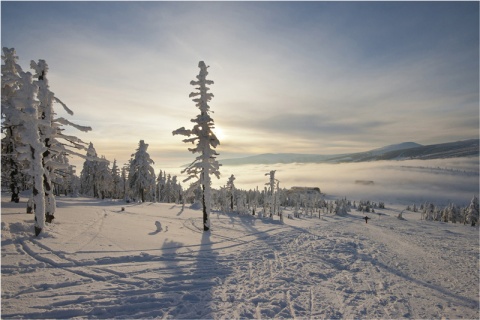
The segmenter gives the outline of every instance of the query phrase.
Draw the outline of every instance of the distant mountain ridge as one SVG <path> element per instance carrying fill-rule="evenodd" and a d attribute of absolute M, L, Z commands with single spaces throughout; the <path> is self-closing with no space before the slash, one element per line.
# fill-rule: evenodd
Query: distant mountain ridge
<path fill-rule="evenodd" d="M 470 139 L 461 141 L 430 145 L 423 145 L 413 142 L 405 142 L 398 144 L 389 145 L 384 147 L 364 152 L 332 155 L 309 154 L 281 153 L 275 154 L 271 153 L 263 154 L 241 158 L 219 160 L 220 164 L 233 166 L 238 165 L 256 164 L 299 163 L 334 163 L 357 162 L 385 160 L 429 159 L 448 158 L 472 156 L 479 155 L 479 139 Z"/>

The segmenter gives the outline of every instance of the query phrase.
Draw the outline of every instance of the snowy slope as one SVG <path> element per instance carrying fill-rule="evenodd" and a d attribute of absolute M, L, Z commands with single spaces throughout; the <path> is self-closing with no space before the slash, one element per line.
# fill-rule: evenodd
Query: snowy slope
<path fill-rule="evenodd" d="M 2 194 L 2 318 L 184 318 L 336 318 L 465 318 L 474 319 L 479 318 L 478 229 L 458 224 L 420 221 L 418 213 L 404 212 L 405 221 L 397 219 L 400 208 L 394 207 L 381 210 L 366 225 L 359 213 L 351 212 L 347 217 L 317 216 L 279 222 L 234 214 L 212 213 L 212 229 L 207 234 L 201 231 L 201 212 L 172 204 L 131 204 L 83 198 L 58 198 L 58 218 L 39 239 L 32 237 L 33 217 L 24 213 L 25 199 L 19 204 L 8 203 L 8 195 Z M 156 231 L 155 221 L 161 221 L 163 230 Z"/>
<path fill-rule="evenodd" d="M 375 149 L 370 152 L 374 155 L 379 155 L 384 154 L 388 152 L 396 151 L 400 150 L 409 149 L 423 146 L 419 144 L 414 142 L 403 142 L 405 143 L 395 144 L 376 149 Z"/>

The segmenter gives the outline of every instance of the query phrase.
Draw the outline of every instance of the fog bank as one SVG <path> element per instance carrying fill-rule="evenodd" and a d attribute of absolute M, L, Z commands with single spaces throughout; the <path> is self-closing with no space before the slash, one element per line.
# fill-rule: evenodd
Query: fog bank
<path fill-rule="evenodd" d="M 280 182 L 280 187 L 287 188 L 294 186 L 303 186 L 318 187 L 330 198 L 346 197 L 353 200 L 362 200 L 383 201 L 387 203 L 418 204 L 429 201 L 439 205 L 446 205 L 452 202 L 458 205 L 467 205 L 474 195 L 479 195 L 479 157 L 473 157 L 428 160 L 379 161 L 371 162 L 334 164 L 285 164 L 265 165 L 221 166 L 221 179 L 212 178 L 213 187 L 217 188 L 225 185 L 228 178 L 232 173 L 236 176 L 235 185 L 239 188 L 244 189 L 263 188 L 269 177 L 264 175 L 271 170 L 276 170 L 276 177 Z M 373 184 L 362 184 L 355 181 L 373 181 Z"/>

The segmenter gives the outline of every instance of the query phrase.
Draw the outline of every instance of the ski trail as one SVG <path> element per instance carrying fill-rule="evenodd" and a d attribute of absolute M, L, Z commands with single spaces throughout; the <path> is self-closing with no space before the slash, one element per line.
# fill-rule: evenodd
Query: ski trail
<path fill-rule="evenodd" d="M 310 296 L 309 303 L 310 301 L 309 309 L 309 313 L 310 311 L 309 317 L 312 318 L 314 314 L 314 305 L 315 301 L 314 290 L 311 286 L 310 291 Z"/>
<path fill-rule="evenodd" d="M 295 311 L 293 306 L 291 297 L 289 289 L 285 294 L 285 298 L 286 302 L 287 305 L 290 313 L 290 317 L 293 319 L 295 319 L 296 318 Z"/>

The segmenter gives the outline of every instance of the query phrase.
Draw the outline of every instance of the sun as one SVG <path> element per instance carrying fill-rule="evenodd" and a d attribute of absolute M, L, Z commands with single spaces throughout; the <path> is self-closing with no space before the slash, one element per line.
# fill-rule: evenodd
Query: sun
<path fill-rule="evenodd" d="M 214 126 L 216 127 L 212 130 L 220 142 L 226 138 L 224 131 L 217 125 Z"/>

